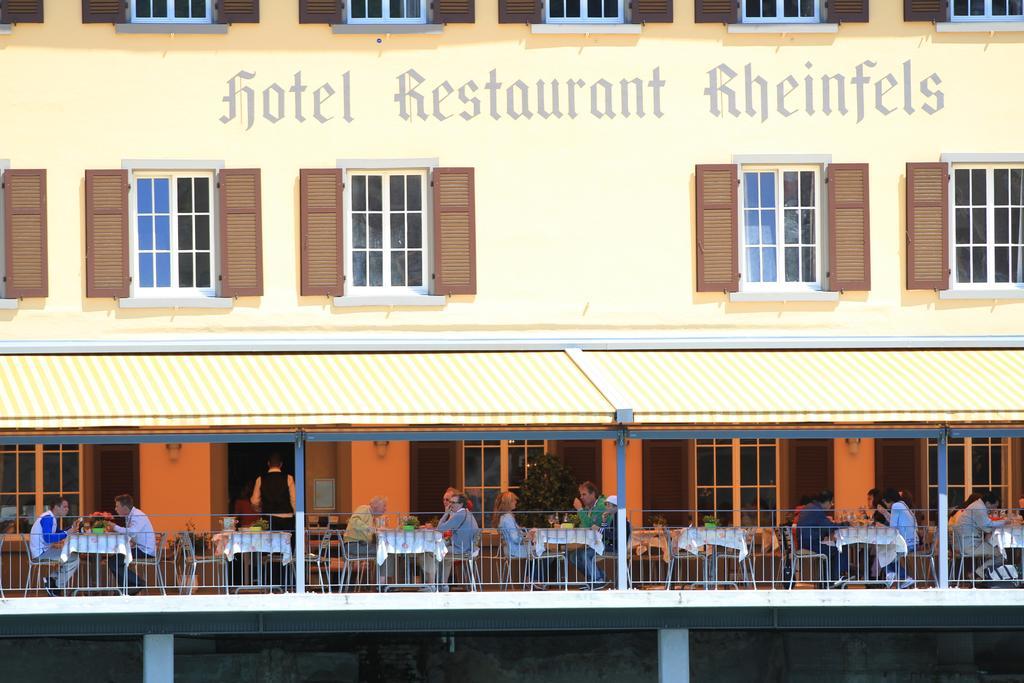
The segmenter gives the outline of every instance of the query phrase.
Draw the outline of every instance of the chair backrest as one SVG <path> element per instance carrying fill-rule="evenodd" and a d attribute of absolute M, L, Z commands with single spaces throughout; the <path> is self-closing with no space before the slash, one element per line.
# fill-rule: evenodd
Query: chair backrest
<path fill-rule="evenodd" d="M 177 543 L 181 546 L 184 562 L 188 565 L 196 560 L 196 555 L 191 532 L 180 532 L 176 535 Z"/>
<path fill-rule="evenodd" d="M 344 549 L 344 544 L 341 540 L 340 534 L 334 530 L 327 530 L 322 535 L 320 539 L 320 543 L 317 554 L 317 558 L 318 562 L 325 562 L 330 560 L 332 547 L 332 537 L 338 534 L 339 546 Z"/>

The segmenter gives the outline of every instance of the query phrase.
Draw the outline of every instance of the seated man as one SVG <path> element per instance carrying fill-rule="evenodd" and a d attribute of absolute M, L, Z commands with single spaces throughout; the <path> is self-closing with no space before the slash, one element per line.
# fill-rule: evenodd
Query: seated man
<path fill-rule="evenodd" d="M 989 514 L 998 509 L 1000 500 L 997 492 L 989 490 L 977 490 L 965 502 L 963 509 L 951 526 L 954 530 L 953 539 L 953 555 L 970 559 L 973 565 L 976 579 L 984 579 L 989 566 L 1001 563 L 1001 555 L 986 539 L 987 533 L 1006 524 L 1006 520 L 993 521 Z"/>
<path fill-rule="evenodd" d="M 601 527 L 602 541 L 604 545 L 604 555 L 613 555 L 617 554 L 618 533 L 617 532 L 618 513 L 617 496 L 613 495 L 605 498 L 605 512 L 603 515 Z M 628 553 L 629 545 L 629 540 L 631 536 L 631 525 L 627 517 L 626 522 L 626 543 L 625 547 Z M 593 555 L 594 553 L 593 549 L 587 548 L 588 554 Z M 627 555 L 627 562 L 630 560 Z"/>
<path fill-rule="evenodd" d="M 604 518 L 606 499 L 599 495 L 596 485 L 589 481 L 581 483 L 578 489 L 579 497 L 573 500 L 573 505 L 580 520 L 580 528 L 600 530 Z M 570 550 L 568 556 L 569 560 L 577 570 L 583 573 L 586 583 L 581 589 L 592 589 L 606 582 L 605 575 L 596 562 L 596 554 L 592 548 L 585 547 Z"/>
<path fill-rule="evenodd" d="M 348 554 L 361 556 L 374 555 L 376 551 L 376 529 L 380 526 L 387 509 L 387 498 L 380 496 L 376 496 L 370 499 L 369 504 L 357 507 L 348 520 L 343 537 Z"/>
<path fill-rule="evenodd" d="M 834 523 L 825 512 L 831 509 L 834 503 L 834 494 L 826 489 L 804 507 L 796 524 L 798 535 L 798 548 L 825 555 L 828 559 L 829 579 L 833 584 L 833 588 L 844 588 L 847 582 L 848 560 L 845 554 L 832 545 L 825 544 L 822 542 L 837 529 L 847 525 Z"/>
<path fill-rule="evenodd" d="M 467 495 L 458 490 L 450 495 L 450 501 L 444 514 L 438 523 L 437 530 L 443 533 L 450 532 L 450 552 L 445 555 L 442 568 L 441 590 L 447 591 L 455 554 L 470 556 L 475 538 L 479 528 L 476 518 L 466 507 Z M 420 559 L 426 584 L 434 584 L 436 580 L 436 561 L 433 555 L 425 552 Z"/>
<path fill-rule="evenodd" d="M 61 529 L 57 518 L 67 515 L 69 511 L 69 503 L 65 497 L 55 497 L 49 501 L 48 508 L 35 521 L 30 532 L 30 551 L 33 559 L 61 562 L 57 575 L 47 576 L 43 583 L 48 595 L 57 596 L 59 591 L 65 589 L 79 566 L 79 560 L 76 554 L 70 554 L 66 563 L 61 561 L 61 545 L 68 535 L 66 530 Z"/>
<path fill-rule="evenodd" d="M 147 515 L 134 506 L 133 497 L 129 494 L 123 494 L 115 497 L 115 511 L 117 515 L 126 518 L 125 527 L 114 525 L 113 530 L 119 533 L 127 534 L 133 546 L 133 554 L 138 557 L 154 558 L 157 553 L 155 532 Z M 126 587 L 130 595 L 136 594 L 145 586 L 145 582 L 128 569 L 123 555 L 116 553 L 109 557 L 108 566 L 117 585 Z"/>

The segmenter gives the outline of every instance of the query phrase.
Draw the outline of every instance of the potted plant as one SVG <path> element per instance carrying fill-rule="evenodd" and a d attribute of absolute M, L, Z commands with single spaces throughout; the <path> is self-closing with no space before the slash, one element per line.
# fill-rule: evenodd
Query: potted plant
<path fill-rule="evenodd" d="M 416 529 L 420 526 L 420 522 L 416 516 L 410 515 L 405 517 L 401 521 L 401 528 L 406 531 L 411 531 Z"/>
<path fill-rule="evenodd" d="M 551 514 L 568 509 L 578 494 L 578 485 L 569 469 L 554 455 L 547 453 L 543 455 L 531 458 L 526 479 L 520 488 L 518 509 L 527 512 L 521 515 L 517 514 L 517 519 L 523 527 L 545 527 L 555 523 L 546 520 Z"/>
<path fill-rule="evenodd" d="M 704 527 L 709 529 L 717 528 L 717 517 L 710 515 L 706 515 L 703 517 Z"/>
<path fill-rule="evenodd" d="M 82 527 L 83 532 L 88 533 L 101 534 L 106 532 L 108 523 L 113 519 L 110 513 L 99 511 L 95 511 L 83 520 Z"/>
<path fill-rule="evenodd" d="M 259 519 L 252 523 L 250 527 L 250 531 L 260 532 L 269 530 L 269 524 L 267 520 L 263 519 Z"/>

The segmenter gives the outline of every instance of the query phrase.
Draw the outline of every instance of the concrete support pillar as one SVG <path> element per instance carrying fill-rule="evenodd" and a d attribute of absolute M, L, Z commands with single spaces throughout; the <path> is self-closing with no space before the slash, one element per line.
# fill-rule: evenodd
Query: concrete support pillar
<path fill-rule="evenodd" d="M 305 532 L 306 516 L 306 483 L 305 442 L 304 435 L 300 434 L 296 439 L 295 448 L 295 494 L 296 499 L 295 522 L 295 555 L 294 559 L 295 573 L 295 587 L 296 593 L 301 594 L 305 592 L 306 573 L 306 536 Z"/>
<path fill-rule="evenodd" d="M 658 661 L 659 683 L 689 683 L 690 679 L 689 646 L 689 634 L 688 629 L 659 629 L 658 634 Z"/>
<path fill-rule="evenodd" d="M 174 683 L 174 636 L 165 634 L 143 636 L 143 683 Z"/>

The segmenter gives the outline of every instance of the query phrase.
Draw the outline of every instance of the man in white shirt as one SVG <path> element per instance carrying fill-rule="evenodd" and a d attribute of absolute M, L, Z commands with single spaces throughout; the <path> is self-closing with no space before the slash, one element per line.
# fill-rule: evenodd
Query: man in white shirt
<path fill-rule="evenodd" d="M 156 543 L 157 539 L 152 525 L 147 515 L 134 506 L 134 501 L 131 495 L 123 494 L 115 497 L 115 510 L 117 515 L 125 518 L 125 526 L 113 525 L 114 532 L 127 534 L 133 546 L 133 556 L 155 557 L 157 553 Z M 118 585 L 126 586 L 130 595 L 134 595 L 145 586 L 145 582 L 127 568 L 124 556 L 114 553 L 108 560 L 108 566 L 113 574 Z"/>
<path fill-rule="evenodd" d="M 76 554 L 71 554 L 66 562 L 61 560 L 61 547 L 67 536 L 67 531 L 60 528 L 59 519 L 69 513 L 69 501 L 62 496 L 49 501 L 47 509 L 35 521 L 30 532 L 30 551 L 33 559 L 61 562 L 58 573 L 45 579 L 44 585 L 49 595 L 56 595 L 58 590 L 65 589 L 80 564 Z"/>

